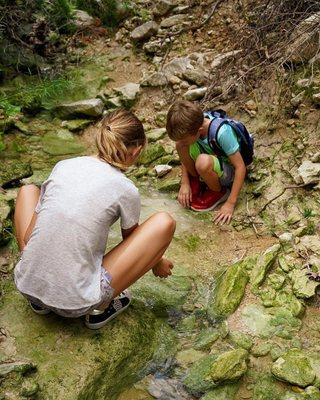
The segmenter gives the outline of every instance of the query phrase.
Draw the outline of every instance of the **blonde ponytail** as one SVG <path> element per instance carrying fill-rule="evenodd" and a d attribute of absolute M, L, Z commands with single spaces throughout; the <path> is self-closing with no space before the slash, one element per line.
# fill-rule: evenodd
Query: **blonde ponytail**
<path fill-rule="evenodd" d="M 117 110 L 106 115 L 96 126 L 96 144 L 98 151 L 99 158 L 116 167 L 125 170 L 128 166 L 126 163 L 129 147 L 133 147 L 144 146 L 146 143 L 146 138 L 143 126 L 141 122 L 132 112 L 125 110 Z"/>

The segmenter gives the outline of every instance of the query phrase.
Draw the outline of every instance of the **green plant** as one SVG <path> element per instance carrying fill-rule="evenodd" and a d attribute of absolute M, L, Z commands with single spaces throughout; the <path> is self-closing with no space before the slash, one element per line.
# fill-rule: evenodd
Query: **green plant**
<path fill-rule="evenodd" d="M 1 153 L 4 149 L 5 151 L 6 146 L 3 140 L 3 132 L 0 132 L 0 151 Z"/>
<path fill-rule="evenodd" d="M 304 208 L 303 213 L 304 218 L 309 218 L 313 216 L 314 216 L 313 210 L 309 208 L 305 207 L 307 208 Z"/>
<path fill-rule="evenodd" d="M 5 98 L 0 99 L 0 109 L 4 110 L 3 111 L 4 116 L 8 118 L 16 115 L 21 111 L 21 108 L 18 106 L 12 104 Z"/>

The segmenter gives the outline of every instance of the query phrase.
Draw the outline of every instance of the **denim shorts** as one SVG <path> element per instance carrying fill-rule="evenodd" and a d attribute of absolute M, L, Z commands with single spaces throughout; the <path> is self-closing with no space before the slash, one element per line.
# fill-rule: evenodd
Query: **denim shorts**
<path fill-rule="evenodd" d="M 22 293 L 24 297 L 25 297 L 31 302 L 43 308 L 49 309 L 55 313 L 61 316 L 71 318 L 76 318 L 85 315 L 89 313 L 94 309 L 96 309 L 104 303 L 108 304 L 112 300 L 114 296 L 114 290 L 111 285 L 112 278 L 110 274 L 101 265 L 101 276 L 100 281 L 101 297 L 101 301 L 95 305 L 89 306 L 74 310 L 62 309 L 57 308 L 49 306 L 45 304 L 40 300 L 29 295 Z"/>
<path fill-rule="evenodd" d="M 226 187 L 231 187 L 234 180 L 235 171 L 233 165 L 224 161 L 221 161 L 221 168 L 223 172 L 222 176 L 219 179 L 221 186 Z"/>

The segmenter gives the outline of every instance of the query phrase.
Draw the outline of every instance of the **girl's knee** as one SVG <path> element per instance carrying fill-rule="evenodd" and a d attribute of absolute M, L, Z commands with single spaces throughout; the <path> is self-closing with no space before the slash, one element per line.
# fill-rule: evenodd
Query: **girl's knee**
<path fill-rule="evenodd" d="M 163 233 L 167 235 L 173 235 L 175 231 L 176 226 L 176 222 L 174 219 L 169 213 L 165 212 L 159 212 L 153 215 L 153 217 L 154 221 L 156 225 L 155 226 Z"/>
<path fill-rule="evenodd" d="M 200 154 L 197 158 L 195 164 L 196 169 L 199 175 L 201 175 L 209 171 L 212 171 L 213 169 L 213 159 L 211 155 L 204 154 Z"/>

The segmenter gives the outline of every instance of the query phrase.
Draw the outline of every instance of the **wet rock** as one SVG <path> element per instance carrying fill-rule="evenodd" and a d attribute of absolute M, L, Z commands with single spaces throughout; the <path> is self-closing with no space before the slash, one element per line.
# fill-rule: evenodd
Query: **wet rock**
<path fill-rule="evenodd" d="M 101 99 L 90 99 L 86 100 L 83 100 L 71 103 L 67 103 L 61 104 L 57 106 L 56 111 L 60 117 L 65 118 L 69 118 L 73 116 L 83 116 L 83 115 L 91 117 L 97 117 L 102 116 L 104 106 Z"/>
<path fill-rule="evenodd" d="M 253 345 L 253 341 L 251 337 L 250 336 L 239 331 L 233 331 L 229 333 L 229 338 L 230 340 L 235 346 L 240 347 L 246 350 L 250 350 Z"/>
<path fill-rule="evenodd" d="M 149 143 L 155 142 L 163 138 L 166 134 L 166 128 L 157 128 L 146 132 L 146 135 Z"/>
<path fill-rule="evenodd" d="M 287 352 L 275 361 L 273 365 L 271 370 L 273 375 L 278 379 L 301 387 L 305 387 L 311 385 L 314 381 L 316 376 L 313 370 L 311 365 L 310 360 L 304 352 L 298 349 L 292 349 Z"/>
<path fill-rule="evenodd" d="M 315 293 L 317 287 L 319 286 L 320 282 L 311 281 L 307 275 L 306 274 L 306 270 L 300 270 L 296 269 L 292 271 L 291 271 L 289 275 L 291 280 L 292 280 L 293 286 L 293 291 L 295 295 L 299 298 L 308 298 L 312 297 Z"/>
<path fill-rule="evenodd" d="M 211 69 L 215 69 L 219 67 L 225 62 L 229 60 L 234 57 L 242 51 L 243 50 L 236 50 L 234 51 L 230 51 L 219 55 L 215 57 L 211 64 Z"/>
<path fill-rule="evenodd" d="M 137 41 L 144 41 L 148 39 L 152 36 L 156 34 L 159 28 L 157 23 L 154 21 L 149 21 L 143 24 L 144 25 L 139 26 L 133 30 L 130 36 L 132 40 Z"/>
<path fill-rule="evenodd" d="M 156 16 L 163 16 L 165 15 L 176 6 L 176 1 L 170 0 L 158 0 L 153 10 L 153 14 Z"/>
<path fill-rule="evenodd" d="M 140 156 L 137 164 L 141 164 L 148 165 L 162 156 L 166 154 L 165 150 L 163 146 L 159 144 L 149 144 L 144 150 Z"/>
<path fill-rule="evenodd" d="M 157 189 L 161 192 L 176 192 L 179 190 L 180 186 L 180 178 L 167 178 L 169 179 L 165 179 L 162 181 L 157 185 Z"/>
<path fill-rule="evenodd" d="M 308 184 L 315 184 L 319 182 L 320 180 L 320 163 L 313 163 L 309 161 L 304 161 L 298 169 L 298 172 L 303 181 L 303 183 Z"/>
<path fill-rule="evenodd" d="M 250 304 L 245 306 L 242 312 L 242 320 L 248 330 L 252 335 L 261 337 L 262 338 L 269 338 L 278 333 L 284 331 L 291 332 L 295 332 L 300 329 L 301 325 L 300 319 L 294 317 L 290 310 L 283 308 L 278 308 L 266 309 L 260 305 Z"/>
<path fill-rule="evenodd" d="M 216 340 L 220 337 L 220 333 L 218 329 L 210 327 L 200 332 L 200 333 L 197 337 L 194 344 L 195 349 L 202 350 L 208 350 Z"/>
<path fill-rule="evenodd" d="M 179 381 L 172 379 L 155 379 L 155 378 L 150 381 L 148 388 L 148 391 L 152 397 L 161 400 L 193 400 L 190 396 L 184 389 L 182 385 Z"/>
<path fill-rule="evenodd" d="M 21 163 L 15 159 L 11 161 L 6 161 L 6 163 L 2 163 L 0 171 L 0 187 L 6 187 L 14 184 L 20 181 L 21 179 L 26 178 L 31 176 L 33 172 L 30 164 L 26 163 Z"/>
<path fill-rule="evenodd" d="M 31 363 L 32 362 L 20 361 L 14 361 L 16 362 L 1 363 L 0 366 L 0 377 L 4 377 L 8 374 L 12 372 L 15 372 L 20 373 L 23 375 L 27 373 L 28 372 L 34 371 L 36 368 L 35 364 Z"/>
<path fill-rule="evenodd" d="M 123 86 L 118 88 L 113 89 L 116 94 L 121 98 L 121 101 L 126 108 L 131 108 L 137 99 L 140 92 L 140 84 L 129 82 Z"/>
<path fill-rule="evenodd" d="M 181 308 L 191 288 L 191 280 L 189 277 L 182 274 L 179 275 L 179 270 L 167 280 L 162 280 L 152 275 L 146 275 L 135 284 L 132 288 L 132 292 L 135 298 L 141 300 L 158 312 L 160 312 L 172 309 L 177 309 Z"/>
<path fill-rule="evenodd" d="M 211 295 L 208 306 L 208 316 L 213 319 L 219 316 L 226 316 L 232 314 L 236 310 L 240 303 L 244 294 L 246 285 L 249 278 L 246 269 L 246 263 L 243 261 L 232 265 L 226 269 L 225 273 L 221 275 L 217 281 L 216 286 Z"/>
<path fill-rule="evenodd" d="M 154 169 L 156 173 L 159 178 L 164 176 L 169 173 L 172 169 L 172 167 L 168 165 L 164 164 L 164 165 L 159 164 L 161 165 L 155 165 Z"/>
<path fill-rule="evenodd" d="M 245 373 L 247 369 L 247 365 L 246 361 L 248 357 L 248 352 L 243 349 L 237 349 L 228 351 L 218 356 L 211 366 L 209 375 L 211 380 L 212 379 L 216 384 L 220 384 L 224 382 L 236 381 Z"/>
<path fill-rule="evenodd" d="M 85 119 L 79 119 L 75 120 L 70 120 L 62 121 L 61 126 L 71 131 L 72 132 L 77 132 L 82 130 L 89 126 L 92 122 L 91 120 Z"/>
<path fill-rule="evenodd" d="M 170 28 L 181 24 L 186 21 L 186 15 L 184 14 L 178 14 L 173 16 L 172 16 L 165 19 L 161 21 L 160 26 L 162 28 Z"/>
<path fill-rule="evenodd" d="M 203 358 L 197 362 L 189 369 L 185 378 L 184 383 L 188 391 L 193 394 L 203 393 L 216 386 L 217 386 L 215 382 L 211 379 L 210 374 L 211 369 L 217 357 L 216 355 L 210 355 Z"/>
<path fill-rule="evenodd" d="M 86 12 L 87 11 L 81 10 L 75 10 L 73 11 L 74 17 L 73 22 L 76 26 L 78 28 L 87 28 L 95 25 L 95 19 Z"/>
<path fill-rule="evenodd" d="M 183 96 L 184 98 L 185 99 L 189 101 L 193 101 L 202 99 L 205 95 L 208 89 L 207 87 L 202 87 L 200 88 L 188 90 Z"/>
<path fill-rule="evenodd" d="M 193 349 L 187 349 L 189 350 L 184 350 L 179 352 L 176 354 L 176 358 L 177 362 L 181 367 L 186 368 L 188 367 L 202 358 L 207 355 L 204 352 Z"/>
<path fill-rule="evenodd" d="M 253 288 L 258 288 L 265 279 L 267 273 L 273 265 L 277 257 L 280 250 L 280 245 L 276 244 L 265 251 L 258 259 L 256 264 L 253 268 L 251 273 L 250 282 Z"/>
<path fill-rule="evenodd" d="M 234 400 L 236 399 L 235 395 L 236 396 L 239 386 L 236 382 L 235 384 L 230 384 L 219 387 L 212 389 L 199 399 L 202 400 Z"/>
<path fill-rule="evenodd" d="M 39 389 L 39 384 L 33 380 L 29 380 L 25 382 L 24 382 L 22 386 L 22 388 L 20 392 L 21 396 L 28 398 L 32 397 L 38 393 Z"/>
<path fill-rule="evenodd" d="M 189 82 L 192 83 L 196 84 L 198 86 L 203 86 L 206 82 L 208 78 L 208 76 L 206 72 L 198 69 L 193 69 L 195 70 L 190 69 L 190 70 L 185 71 L 182 75 L 183 78 Z"/>
<path fill-rule="evenodd" d="M 42 141 L 43 151 L 48 154 L 55 156 L 63 155 L 80 154 L 85 150 L 83 146 L 79 143 L 72 137 L 60 137 L 57 135 L 49 133 L 42 137 Z"/>
<path fill-rule="evenodd" d="M 319 31 L 317 29 L 320 23 L 320 11 L 310 16 L 304 20 L 296 27 L 294 31 L 291 35 L 289 45 L 286 50 L 285 55 L 288 61 L 292 63 L 297 63 L 297 64 L 309 61 L 311 59 L 315 56 L 318 50 Z"/>

